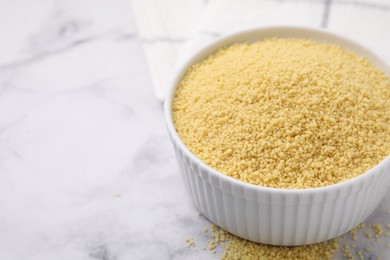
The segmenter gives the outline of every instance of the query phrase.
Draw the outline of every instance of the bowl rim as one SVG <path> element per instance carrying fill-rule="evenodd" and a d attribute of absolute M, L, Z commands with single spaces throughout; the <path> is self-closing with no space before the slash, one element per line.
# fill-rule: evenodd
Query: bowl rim
<path fill-rule="evenodd" d="M 194 51 L 181 62 L 174 72 L 168 86 L 164 101 L 164 113 L 168 130 L 173 142 L 183 151 L 188 158 L 197 164 L 200 168 L 218 179 L 221 179 L 230 183 L 230 184 L 239 186 L 243 188 L 256 191 L 269 192 L 282 195 L 297 195 L 321 193 L 325 193 L 343 190 L 347 189 L 351 189 L 357 185 L 361 184 L 367 179 L 372 177 L 384 164 L 390 164 L 390 155 L 386 156 L 381 162 L 365 172 L 359 175 L 345 181 L 325 186 L 319 187 L 299 189 L 275 188 L 257 185 L 245 182 L 224 174 L 212 168 L 195 156 L 183 142 L 179 136 L 174 126 L 172 115 L 172 105 L 177 86 L 180 81 L 189 67 L 200 61 L 194 61 L 206 53 L 206 57 L 210 55 L 223 46 L 227 46 L 234 43 L 220 45 L 221 43 L 230 39 L 238 38 L 244 35 L 254 33 L 259 33 L 271 30 L 292 30 L 310 33 L 320 34 L 327 37 L 338 38 L 343 41 L 348 42 L 369 53 L 384 64 L 390 72 L 390 64 L 382 54 L 370 47 L 365 43 L 363 44 L 349 36 L 347 37 L 335 32 L 320 28 L 305 26 L 275 25 L 277 26 L 261 26 L 240 30 L 221 36 L 216 39 L 211 41 Z M 390 74 L 385 72 L 388 77 L 390 78 Z M 209 49 L 215 49 L 210 52 Z M 296 38 L 304 38 L 299 36 Z M 205 58 L 199 59 L 204 60 Z"/>

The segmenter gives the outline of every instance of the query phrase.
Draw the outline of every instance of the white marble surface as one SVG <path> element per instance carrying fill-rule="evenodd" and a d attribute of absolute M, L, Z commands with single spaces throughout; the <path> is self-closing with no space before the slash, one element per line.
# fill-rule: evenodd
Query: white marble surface
<path fill-rule="evenodd" d="M 192 205 L 182 184 L 165 128 L 161 105 L 154 96 L 148 69 L 132 17 L 129 0 L 52 0 L 1 0 L 0 5 L 0 94 L 0 260 L 91 259 L 112 260 L 139 259 L 214 259 L 219 257 L 201 249 L 207 239 L 202 230 L 208 223 Z M 388 224 L 390 216 L 384 211 L 389 208 L 390 197 L 390 192 L 369 221 Z M 189 250 L 184 242 L 187 237 L 193 237 L 197 243 L 197 248 Z M 381 255 L 390 257 L 381 246 L 365 256 Z"/>

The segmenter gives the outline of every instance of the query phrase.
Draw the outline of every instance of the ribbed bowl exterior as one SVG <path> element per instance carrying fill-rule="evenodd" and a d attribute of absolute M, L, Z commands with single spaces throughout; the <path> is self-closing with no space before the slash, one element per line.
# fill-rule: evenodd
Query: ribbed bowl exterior
<path fill-rule="evenodd" d="M 373 169 L 367 178 L 363 178 L 352 185 L 329 190 L 323 192 L 283 193 L 274 193 L 270 190 L 250 189 L 226 178 L 219 178 L 193 160 L 173 141 L 176 155 L 183 179 L 196 207 L 210 220 L 217 225 L 235 235 L 256 242 L 275 245 L 283 245 L 287 246 L 311 244 L 334 238 L 348 231 L 366 219 L 376 207 L 384 196 L 389 186 L 390 180 L 390 157 Z"/>
<path fill-rule="evenodd" d="M 177 85 L 190 65 L 202 60 L 219 48 L 237 42 L 245 42 L 256 41 L 269 37 L 301 37 L 340 45 L 365 57 L 372 63 L 390 76 L 390 70 L 389 63 L 379 54 L 356 42 L 337 34 L 328 31 L 311 28 L 284 26 L 257 28 L 232 34 L 217 40 L 197 52 L 184 64 L 180 67 L 168 91 L 164 106 L 169 135 L 172 141 L 183 179 L 196 207 L 210 220 L 222 228 L 238 236 L 252 241 L 275 245 L 298 245 L 311 244 L 327 240 L 339 236 L 365 220 L 372 212 L 384 196 L 390 184 L 390 155 L 379 164 L 367 172 L 359 176 L 345 182 L 321 188 L 300 190 L 273 189 L 261 187 L 241 182 L 226 176 L 208 167 L 193 155 L 181 141 L 174 127 L 172 117 L 172 103 Z"/>

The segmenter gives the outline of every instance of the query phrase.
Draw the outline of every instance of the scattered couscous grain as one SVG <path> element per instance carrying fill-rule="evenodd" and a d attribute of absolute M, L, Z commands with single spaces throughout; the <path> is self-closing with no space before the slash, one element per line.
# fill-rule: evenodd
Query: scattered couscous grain
<path fill-rule="evenodd" d="M 346 259 L 364 259 L 364 255 L 361 248 L 365 245 L 364 250 L 369 253 L 380 248 L 378 246 L 386 248 L 390 248 L 390 244 L 381 243 L 380 239 L 384 236 L 380 235 L 373 241 L 367 240 L 361 242 L 359 247 L 355 244 L 349 244 L 351 236 L 344 235 L 332 240 L 312 245 L 291 247 L 283 246 L 274 246 L 251 242 L 233 235 L 215 225 L 211 225 L 210 232 L 204 234 L 209 238 L 208 243 L 208 249 L 214 254 L 220 251 L 222 252 L 221 258 L 224 259 L 273 259 L 277 260 L 286 259 L 338 259 L 339 256 L 343 256 Z M 357 231 L 352 233 L 352 239 L 354 235 L 358 236 L 357 232 L 362 229 L 361 235 L 367 230 L 380 234 L 377 230 L 383 230 L 382 224 L 366 224 L 362 223 L 351 229 Z M 203 250 L 207 250 L 207 246 L 203 246 Z"/>
<path fill-rule="evenodd" d="M 359 228 L 360 225 L 357 226 L 352 229 L 351 229 L 349 233 L 352 235 L 352 239 L 355 241 L 359 240 L 358 239 L 357 232 Z"/>
<path fill-rule="evenodd" d="M 195 247 L 195 245 L 196 245 L 194 240 L 191 238 L 187 238 L 186 240 L 187 246 L 188 248 Z"/>
<path fill-rule="evenodd" d="M 242 239 L 231 234 L 226 231 L 215 226 L 213 229 L 213 234 L 217 234 L 216 237 L 225 237 L 225 241 L 220 241 L 216 244 L 221 244 L 224 249 L 221 259 L 231 260 L 234 259 L 245 259 L 249 260 L 254 259 L 296 259 L 331 259 L 338 250 L 338 245 L 339 239 L 335 239 L 317 244 L 302 246 L 291 247 L 281 246 L 274 246 L 256 243 Z"/>
<path fill-rule="evenodd" d="M 349 245 L 347 244 L 345 244 L 342 250 L 343 254 L 343 258 L 344 257 L 348 259 L 353 260 L 354 258 L 349 249 Z"/>
<path fill-rule="evenodd" d="M 360 260 L 364 260 L 364 256 L 362 252 L 362 251 L 359 250 L 357 253 L 358 256 Z"/>
<path fill-rule="evenodd" d="M 375 231 L 375 237 L 376 239 L 380 238 L 383 234 L 383 229 L 382 225 L 375 223 L 376 224 L 372 224 L 372 227 Z"/>
<path fill-rule="evenodd" d="M 271 38 L 255 43 L 241 43 L 222 48 L 205 60 L 190 67 L 179 85 L 174 99 L 172 111 L 175 128 L 186 146 L 199 158 L 211 167 L 227 175 L 242 181 L 262 186 L 280 188 L 307 188 L 320 187 L 345 181 L 363 173 L 383 160 L 390 152 L 390 82 L 386 75 L 377 69 L 366 60 L 339 46 L 304 39 L 286 38 Z"/>
<path fill-rule="evenodd" d="M 371 239 L 372 238 L 372 234 L 370 232 L 366 231 L 365 234 L 367 238 Z"/>

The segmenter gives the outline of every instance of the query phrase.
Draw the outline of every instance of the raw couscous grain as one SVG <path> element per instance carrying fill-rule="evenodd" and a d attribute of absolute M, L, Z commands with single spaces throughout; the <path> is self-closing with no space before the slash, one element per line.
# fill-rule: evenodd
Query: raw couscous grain
<path fill-rule="evenodd" d="M 371 233 L 367 231 L 368 232 L 365 232 L 366 237 L 370 239 L 372 238 L 372 234 Z"/>
<path fill-rule="evenodd" d="M 196 245 L 194 240 L 191 238 L 187 238 L 186 240 L 187 246 L 188 248 L 195 247 L 195 245 Z"/>
<path fill-rule="evenodd" d="M 172 111 L 175 128 L 186 146 L 200 159 L 211 167 L 227 175 L 242 181 L 258 185 L 277 188 L 307 188 L 320 187 L 345 181 L 363 173 L 383 160 L 390 152 L 390 82 L 386 75 L 377 69 L 365 59 L 339 46 L 304 39 L 288 38 L 271 38 L 255 43 L 241 43 L 222 48 L 203 61 L 190 67 L 179 85 L 174 99 Z"/>

